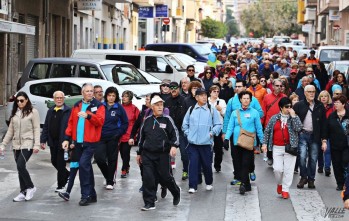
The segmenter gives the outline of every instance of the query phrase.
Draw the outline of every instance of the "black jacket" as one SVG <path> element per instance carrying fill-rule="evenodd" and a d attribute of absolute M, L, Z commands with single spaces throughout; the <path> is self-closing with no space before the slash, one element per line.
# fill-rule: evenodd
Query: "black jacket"
<path fill-rule="evenodd" d="M 229 100 L 229 99 L 233 97 L 234 95 L 234 89 L 228 86 L 228 84 L 224 84 L 222 87 L 219 83 L 217 83 L 213 85 L 217 85 L 220 89 L 219 96 L 219 98 L 224 100 L 227 104 Z"/>
<path fill-rule="evenodd" d="M 49 131 L 48 131 L 51 125 L 50 124 L 51 118 L 53 114 L 54 108 L 57 106 L 55 105 L 48 110 L 43 127 L 40 139 L 40 143 L 46 143 L 47 141 L 48 146 L 53 147 L 54 145 L 52 137 L 50 135 Z M 59 144 L 63 144 L 62 143 L 65 139 L 64 140 L 65 135 L 65 131 L 67 127 L 69 118 L 71 113 L 71 108 L 67 106 L 64 104 L 62 120 L 61 121 L 59 136 Z"/>
<path fill-rule="evenodd" d="M 332 112 L 329 116 L 327 121 L 327 125 L 328 135 L 331 145 L 331 149 L 339 150 L 343 150 L 347 148 L 349 148 L 348 145 L 347 137 L 349 130 L 349 111 L 347 108 L 345 114 L 340 122 L 337 113 L 337 111 Z M 343 127 L 344 125 L 345 129 Z"/>
<path fill-rule="evenodd" d="M 185 107 L 184 97 L 183 97 L 179 95 L 177 97 L 173 98 L 174 97 L 169 97 L 165 102 L 165 107 L 167 107 L 169 109 L 170 117 L 173 119 L 176 126 L 179 131 L 181 130 L 182 125 L 185 114 L 186 114 Z"/>
<path fill-rule="evenodd" d="M 184 108 L 185 114 L 189 108 L 197 103 L 197 102 L 196 98 L 192 96 L 189 96 L 185 98 L 184 102 L 185 106 L 184 104 Z"/>
<path fill-rule="evenodd" d="M 323 104 L 319 101 L 315 99 L 314 102 L 315 102 L 312 114 L 313 131 L 314 139 L 317 142 L 321 142 L 321 139 L 325 139 L 327 138 L 327 134 L 326 125 L 327 127 L 326 121 L 327 123 L 326 116 L 326 111 Z M 309 105 L 308 101 L 305 99 L 295 104 L 293 108 L 295 112 L 299 117 L 302 123 L 303 123 L 309 109 Z"/>
<path fill-rule="evenodd" d="M 156 153 L 169 153 L 171 147 L 179 147 L 179 136 L 178 131 L 171 117 L 167 116 L 161 116 L 156 118 L 153 114 L 152 116 L 147 117 L 142 125 L 140 133 L 139 150 L 137 154 L 142 154 L 143 151 L 151 152 Z"/>

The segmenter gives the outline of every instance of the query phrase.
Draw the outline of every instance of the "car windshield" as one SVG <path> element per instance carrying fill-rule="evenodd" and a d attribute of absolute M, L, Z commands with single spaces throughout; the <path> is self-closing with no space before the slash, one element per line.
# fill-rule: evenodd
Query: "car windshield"
<path fill-rule="evenodd" d="M 349 66 L 349 63 L 345 64 L 338 64 L 335 66 L 335 70 L 339 70 L 341 73 L 345 73 L 347 70 Z"/>
<path fill-rule="evenodd" d="M 185 67 L 182 67 L 180 63 L 180 61 L 179 63 L 173 55 L 166 55 L 165 57 L 169 60 L 172 66 L 176 68 L 175 69 L 178 71 L 182 71 L 185 70 Z"/>
<path fill-rule="evenodd" d="M 192 45 L 193 48 L 200 54 L 206 56 L 210 54 L 211 53 L 212 53 L 211 49 L 207 46 L 202 44 L 200 45 Z"/>
<path fill-rule="evenodd" d="M 347 60 L 349 60 L 349 50 L 347 49 L 323 49 L 325 50 L 321 50 L 321 55 L 320 53 L 319 59 L 321 62 L 325 62 L 328 63 L 332 61 Z"/>
<path fill-rule="evenodd" d="M 126 65 L 102 65 L 101 68 L 104 73 L 107 77 L 108 80 L 112 80 L 115 83 L 119 85 L 141 84 L 148 84 L 147 80 L 137 71 L 137 69 L 132 66 Z"/>

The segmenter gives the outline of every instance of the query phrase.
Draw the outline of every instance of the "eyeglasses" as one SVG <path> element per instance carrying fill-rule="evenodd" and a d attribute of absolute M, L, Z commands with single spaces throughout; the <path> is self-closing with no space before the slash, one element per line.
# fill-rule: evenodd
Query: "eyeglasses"
<path fill-rule="evenodd" d="M 282 87 L 282 85 L 273 85 L 276 87 Z"/>
<path fill-rule="evenodd" d="M 173 86 L 169 88 L 172 90 L 175 90 L 179 88 L 177 86 Z"/>
<path fill-rule="evenodd" d="M 292 108 L 292 105 L 288 104 L 290 105 L 286 105 L 283 107 L 288 108 Z"/>
<path fill-rule="evenodd" d="M 163 84 L 160 86 L 165 87 L 169 87 L 169 84 Z"/>
<path fill-rule="evenodd" d="M 195 70 L 193 69 L 189 69 L 186 71 L 191 72 L 195 72 Z"/>
<path fill-rule="evenodd" d="M 305 91 L 308 93 L 315 93 L 317 91 Z"/>
<path fill-rule="evenodd" d="M 343 93 L 334 93 L 334 95 L 341 95 Z"/>
<path fill-rule="evenodd" d="M 96 91 L 93 93 L 103 93 L 103 91 Z"/>
<path fill-rule="evenodd" d="M 15 101 L 18 103 L 24 103 L 25 100 L 23 99 L 19 99 Z"/>
<path fill-rule="evenodd" d="M 211 71 L 207 71 L 206 74 L 211 74 L 212 72 Z"/>

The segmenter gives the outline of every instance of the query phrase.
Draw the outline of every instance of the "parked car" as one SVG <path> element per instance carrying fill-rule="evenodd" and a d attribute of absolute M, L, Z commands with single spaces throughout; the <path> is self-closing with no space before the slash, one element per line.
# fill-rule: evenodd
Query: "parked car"
<path fill-rule="evenodd" d="M 37 58 L 29 61 L 17 85 L 17 90 L 24 86 L 26 82 L 39 79 L 56 78 L 63 78 L 80 77 L 102 79 L 116 83 L 125 89 L 130 90 L 140 96 L 156 91 L 158 89 L 157 85 L 150 84 L 148 78 L 149 78 L 149 74 L 142 75 L 132 64 L 120 61 L 106 60 L 81 59 L 75 58 Z M 149 79 L 152 80 L 153 77 Z"/>
<path fill-rule="evenodd" d="M 40 121 L 41 127 L 44 123 L 45 119 L 48 108 L 47 103 L 54 100 L 52 98 L 54 92 L 58 90 L 63 91 L 67 98 L 81 95 L 81 88 L 84 83 L 91 83 L 94 85 L 98 85 L 102 86 L 104 92 L 109 87 L 113 86 L 117 88 L 120 96 L 125 89 L 118 85 L 112 82 L 104 80 L 99 79 L 87 78 L 52 78 L 46 79 L 29 81 L 18 91 L 23 91 L 27 93 L 30 100 L 34 108 L 35 108 L 39 111 Z M 7 125 L 9 124 L 10 117 L 13 105 L 16 98 L 17 93 L 8 100 L 6 109 L 5 118 Z M 145 103 L 145 99 L 135 96 L 132 101 L 141 111 L 141 106 Z"/>
<path fill-rule="evenodd" d="M 327 67 L 327 71 L 329 76 L 332 77 L 333 73 L 335 70 L 339 70 L 342 74 L 343 72 L 348 82 L 349 60 L 344 60 L 346 61 L 334 61 L 330 62 L 328 66 Z"/>
<path fill-rule="evenodd" d="M 324 62 L 326 67 L 332 61 L 349 60 L 349 48 L 348 46 L 330 45 L 328 46 L 320 46 L 317 51 L 316 56 L 319 60 L 319 61 Z"/>
<path fill-rule="evenodd" d="M 204 67 L 208 64 L 207 63 L 203 62 L 196 61 L 196 60 L 188 55 L 181 53 L 174 53 L 175 57 L 186 67 L 189 65 L 194 65 L 196 74 L 202 73 L 204 71 Z"/>
<path fill-rule="evenodd" d="M 291 38 L 288 36 L 273 36 L 273 38 L 272 42 L 275 44 L 289 43 L 291 42 Z"/>

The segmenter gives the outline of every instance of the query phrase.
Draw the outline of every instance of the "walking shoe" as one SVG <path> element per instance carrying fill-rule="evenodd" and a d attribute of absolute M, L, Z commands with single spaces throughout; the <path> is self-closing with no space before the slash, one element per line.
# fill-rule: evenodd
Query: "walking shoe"
<path fill-rule="evenodd" d="M 297 188 L 304 188 L 304 185 L 308 183 L 308 182 L 307 178 L 301 178 L 298 184 L 297 183 Z"/>
<path fill-rule="evenodd" d="M 215 169 L 218 174 L 221 170 L 221 168 L 215 168 Z"/>
<path fill-rule="evenodd" d="M 79 203 L 80 206 L 85 206 L 89 205 L 89 199 L 87 198 L 83 198 L 85 199 L 81 199 Z"/>
<path fill-rule="evenodd" d="M 121 173 L 121 178 L 127 178 L 127 174 L 126 170 L 122 170 Z"/>
<path fill-rule="evenodd" d="M 342 191 L 343 190 L 343 186 L 338 185 L 336 188 L 337 191 Z"/>
<path fill-rule="evenodd" d="M 251 181 L 255 181 L 256 179 L 256 175 L 254 171 L 251 173 L 249 173 L 249 176 Z"/>
<path fill-rule="evenodd" d="M 143 192 L 143 187 L 142 185 L 139 189 L 139 192 Z"/>
<path fill-rule="evenodd" d="M 310 179 L 308 182 L 308 188 L 313 189 L 315 189 L 314 180 L 311 181 Z"/>
<path fill-rule="evenodd" d="M 323 167 L 319 167 L 318 169 L 318 173 L 323 173 Z"/>
<path fill-rule="evenodd" d="M 96 203 L 97 201 L 97 196 L 92 196 L 88 197 L 89 204 L 90 203 Z"/>
<path fill-rule="evenodd" d="M 211 185 L 206 185 L 206 189 L 207 191 L 211 191 L 213 188 L 213 186 Z"/>
<path fill-rule="evenodd" d="M 174 196 L 173 201 L 173 205 L 175 206 L 179 205 L 179 204 L 181 200 L 180 194 L 181 190 L 179 187 L 179 191 L 177 196 Z"/>
<path fill-rule="evenodd" d="M 70 197 L 70 194 L 67 192 L 59 192 L 58 195 L 63 199 L 66 201 L 69 201 Z"/>
<path fill-rule="evenodd" d="M 34 188 L 29 188 L 26 190 L 26 194 L 25 199 L 27 201 L 31 200 L 33 198 L 34 194 L 36 191 L 36 187 L 32 187 Z"/>
<path fill-rule="evenodd" d="M 278 184 L 277 187 L 277 192 L 278 194 L 282 194 L 282 185 Z"/>
<path fill-rule="evenodd" d="M 57 187 L 55 190 L 56 194 L 57 193 L 63 192 L 61 193 L 65 192 L 65 187 Z"/>
<path fill-rule="evenodd" d="M 198 191 L 193 188 L 189 188 L 188 192 L 191 194 L 192 194 L 197 192 Z"/>
<path fill-rule="evenodd" d="M 245 188 L 246 192 L 251 191 L 252 190 L 251 185 L 245 185 Z"/>
<path fill-rule="evenodd" d="M 325 176 L 329 177 L 331 173 L 331 169 L 326 168 L 328 169 L 326 169 L 325 167 Z"/>
<path fill-rule="evenodd" d="M 174 169 L 176 168 L 176 162 L 175 161 L 171 161 L 171 168 Z"/>
<path fill-rule="evenodd" d="M 295 168 L 294 170 L 294 174 L 298 174 L 299 170 L 298 172 L 298 169 Z"/>
<path fill-rule="evenodd" d="M 268 165 L 271 166 L 273 165 L 273 159 L 268 159 L 267 162 Z"/>
<path fill-rule="evenodd" d="M 128 176 L 130 169 L 130 167 L 127 167 L 126 172 Z"/>
<path fill-rule="evenodd" d="M 161 187 L 161 198 L 165 198 L 167 195 L 167 188 L 165 187 Z"/>
<path fill-rule="evenodd" d="M 20 192 L 19 195 L 14 198 L 13 197 L 13 202 L 18 202 L 25 201 L 25 197 L 26 197 L 24 193 Z"/>
<path fill-rule="evenodd" d="M 155 205 L 154 205 L 147 204 L 140 209 L 143 211 L 155 210 L 156 209 Z"/>
<path fill-rule="evenodd" d="M 246 191 L 245 185 L 243 184 L 241 184 L 239 188 L 239 191 L 241 195 L 244 195 Z"/>
<path fill-rule="evenodd" d="M 188 178 L 188 173 L 187 172 L 183 172 L 182 175 L 182 180 L 187 180 Z"/>
<path fill-rule="evenodd" d="M 108 190 L 113 190 L 114 189 L 113 185 L 107 185 L 106 188 Z"/>
<path fill-rule="evenodd" d="M 241 185 L 241 182 L 239 180 L 235 179 L 229 183 L 232 185 Z"/>
<path fill-rule="evenodd" d="M 282 194 L 281 192 L 282 196 L 283 199 L 288 199 L 289 197 L 289 193 L 287 192 L 282 191 Z"/>

